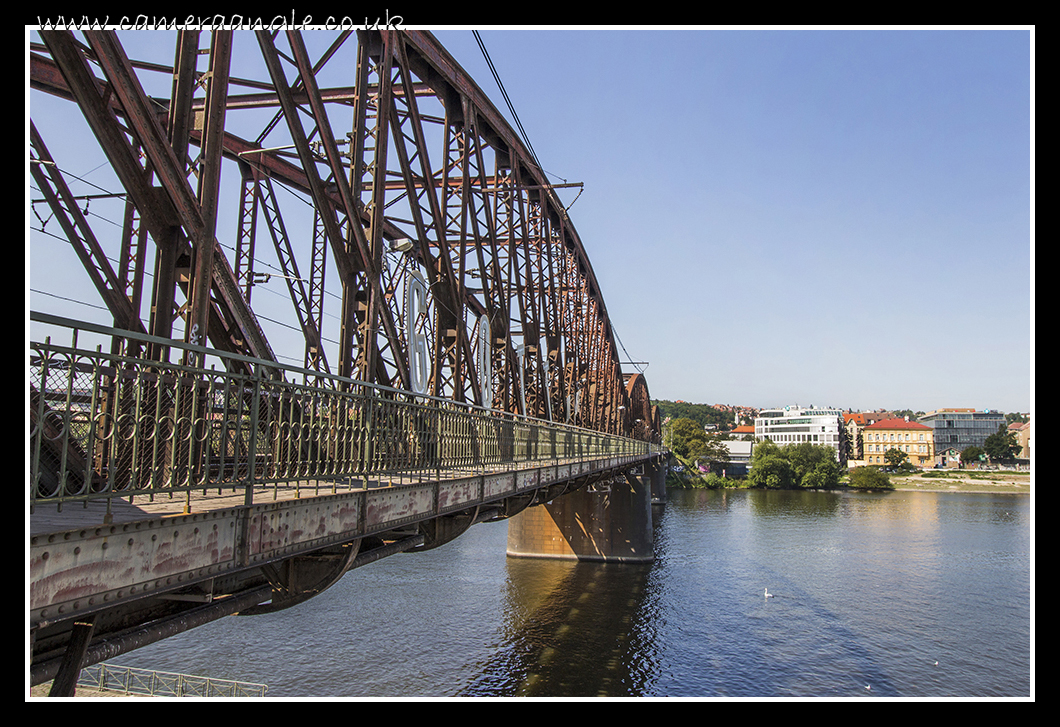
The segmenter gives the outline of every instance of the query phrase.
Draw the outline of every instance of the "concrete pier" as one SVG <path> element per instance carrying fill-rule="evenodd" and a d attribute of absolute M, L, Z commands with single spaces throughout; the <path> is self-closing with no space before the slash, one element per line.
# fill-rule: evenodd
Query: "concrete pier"
<path fill-rule="evenodd" d="M 647 563 L 654 560 L 651 507 L 653 491 L 665 471 L 657 459 L 608 481 L 601 482 L 560 497 L 547 504 L 528 508 L 509 520 L 507 553 L 511 557 L 529 557 L 585 560 L 590 561 Z"/>

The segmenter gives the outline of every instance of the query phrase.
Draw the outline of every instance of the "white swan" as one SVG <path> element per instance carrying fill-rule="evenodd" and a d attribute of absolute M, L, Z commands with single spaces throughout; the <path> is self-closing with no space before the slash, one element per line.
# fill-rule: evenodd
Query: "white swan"
<path fill-rule="evenodd" d="M 768 588 L 766 588 L 764 592 L 764 597 L 766 598 L 770 598 L 774 597 L 773 594 L 769 594 L 768 592 Z"/>

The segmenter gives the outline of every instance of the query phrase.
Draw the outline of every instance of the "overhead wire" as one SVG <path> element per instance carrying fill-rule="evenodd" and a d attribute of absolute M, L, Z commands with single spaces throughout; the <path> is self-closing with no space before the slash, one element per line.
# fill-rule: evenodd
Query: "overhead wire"
<path fill-rule="evenodd" d="M 534 163 L 543 174 L 550 175 L 559 179 L 566 183 L 567 179 L 559 175 L 544 169 L 539 160 L 527 133 L 496 69 L 482 39 L 477 30 L 472 30 L 474 35 L 486 62 L 504 99 L 509 111 L 532 158 Z M 568 210 L 575 203 L 582 193 L 583 189 L 580 189 L 572 202 L 563 209 Z"/>
<path fill-rule="evenodd" d="M 516 110 L 492 61 L 481 37 L 477 30 L 472 30 L 474 36 L 489 68 L 527 148 L 533 159 L 534 163 L 543 174 L 550 174 L 543 169 Z M 630 363 L 643 375 L 644 371 L 632 359 L 616 332 L 615 337 L 626 356 L 630 358 Z M 581 195 L 580 189 L 574 201 Z M 573 201 L 568 207 L 573 205 Z"/>
<path fill-rule="evenodd" d="M 498 86 L 507 106 L 534 161 L 539 170 L 544 171 L 540 164 L 539 160 L 512 102 L 491 59 L 483 41 L 477 30 L 472 31 L 487 64 Z"/>

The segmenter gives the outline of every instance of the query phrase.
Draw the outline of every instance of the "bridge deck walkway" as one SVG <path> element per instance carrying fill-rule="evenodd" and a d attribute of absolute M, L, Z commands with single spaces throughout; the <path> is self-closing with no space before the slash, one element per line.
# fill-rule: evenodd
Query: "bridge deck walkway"
<path fill-rule="evenodd" d="M 513 467 L 504 465 L 470 470 L 446 470 L 428 477 L 421 473 L 394 473 L 351 484 L 346 480 L 311 479 L 284 483 L 267 483 L 255 486 L 251 494 L 253 505 L 290 501 L 320 496 L 397 487 L 428 482 L 446 482 L 474 476 L 516 471 Z M 114 497 L 110 503 L 110 523 L 126 523 L 156 518 L 239 508 L 247 505 L 246 489 L 229 487 L 219 493 L 216 489 L 185 492 L 163 491 L 154 496 Z M 107 524 L 108 507 L 106 498 L 83 501 L 37 504 L 29 518 L 29 535 L 33 536 L 67 531 Z M 565 465 L 579 460 L 552 460 L 549 465 Z M 534 462 L 531 468 L 541 467 L 542 462 Z"/>

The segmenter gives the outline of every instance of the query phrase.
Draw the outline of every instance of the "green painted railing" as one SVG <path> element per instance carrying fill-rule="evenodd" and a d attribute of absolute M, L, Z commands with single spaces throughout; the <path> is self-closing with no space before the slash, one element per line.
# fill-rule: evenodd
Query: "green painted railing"
<path fill-rule="evenodd" d="M 301 369 L 32 312 L 31 321 L 70 330 L 71 342 L 66 346 L 46 339 L 30 343 L 30 504 L 76 502 L 104 498 L 243 489 L 250 505 L 252 488 L 263 485 L 327 487 L 329 491 L 366 487 L 385 478 L 441 478 L 500 468 L 520 468 L 567 460 L 647 454 L 659 448 L 647 442 L 411 393 Z M 118 353 L 79 346 L 79 340 L 96 334 L 125 341 Z M 169 362 L 171 356 L 186 361 L 218 360 L 222 368 Z M 139 352 L 153 346 L 168 351 L 161 361 L 147 358 Z"/>

